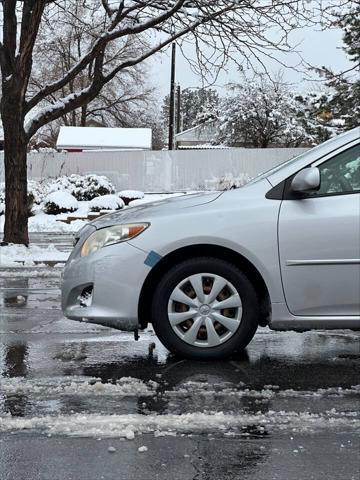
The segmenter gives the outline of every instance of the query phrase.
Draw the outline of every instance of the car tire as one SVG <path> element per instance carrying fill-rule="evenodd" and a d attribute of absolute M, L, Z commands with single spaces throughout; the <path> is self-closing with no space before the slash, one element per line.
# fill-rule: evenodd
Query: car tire
<path fill-rule="evenodd" d="M 200 257 L 187 260 L 172 267 L 162 278 L 156 288 L 153 298 L 151 313 L 153 327 L 161 342 L 173 353 L 182 357 L 199 360 L 218 359 L 225 358 L 234 353 L 243 350 L 251 340 L 256 332 L 260 315 L 260 308 L 258 298 L 254 287 L 245 274 L 229 262 L 220 259 L 209 257 Z M 224 283 L 223 289 L 213 298 Z"/>

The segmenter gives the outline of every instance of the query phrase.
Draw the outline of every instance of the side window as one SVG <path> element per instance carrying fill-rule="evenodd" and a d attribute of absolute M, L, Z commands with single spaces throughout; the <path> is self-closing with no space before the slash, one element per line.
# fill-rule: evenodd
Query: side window
<path fill-rule="evenodd" d="M 337 194 L 356 193 L 360 192 L 360 145 L 357 145 L 337 155 L 329 160 L 318 166 L 320 173 L 321 182 L 319 190 L 310 196 L 319 196 Z"/>

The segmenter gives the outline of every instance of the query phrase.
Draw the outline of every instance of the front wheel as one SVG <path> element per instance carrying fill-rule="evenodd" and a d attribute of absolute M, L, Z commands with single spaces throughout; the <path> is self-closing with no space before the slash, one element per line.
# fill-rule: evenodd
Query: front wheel
<path fill-rule="evenodd" d="M 157 335 L 163 344 L 172 352 L 187 358 L 198 359 L 217 359 L 226 357 L 235 352 L 244 349 L 253 337 L 256 331 L 260 313 L 258 299 L 253 285 L 243 273 L 229 262 L 210 257 L 190 259 L 176 265 L 165 274 L 158 285 L 155 292 L 152 305 L 152 324 Z"/>

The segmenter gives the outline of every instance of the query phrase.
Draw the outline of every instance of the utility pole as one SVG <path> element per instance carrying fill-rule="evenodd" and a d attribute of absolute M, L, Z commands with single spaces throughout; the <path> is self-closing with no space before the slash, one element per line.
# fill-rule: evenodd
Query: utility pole
<path fill-rule="evenodd" d="M 174 138 L 175 116 L 175 67 L 176 45 L 174 41 L 172 45 L 171 66 L 171 78 L 170 83 L 169 114 L 169 134 L 168 149 L 173 151 L 174 147 Z"/>
<path fill-rule="evenodd" d="M 179 133 L 181 130 L 181 88 L 179 84 L 177 87 L 177 105 L 176 124 L 176 133 Z"/>

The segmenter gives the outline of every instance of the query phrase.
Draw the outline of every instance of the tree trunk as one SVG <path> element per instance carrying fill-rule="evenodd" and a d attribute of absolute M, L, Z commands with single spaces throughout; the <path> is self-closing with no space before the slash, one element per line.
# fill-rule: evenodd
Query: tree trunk
<path fill-rule="evenodd" d="M 87 104 L 86 104 L 81 107 L 81 115 L 80 126 L 85 127 L 86 127 L 87 113 Z"/>
<path fill-rule="evenodd" d="M 6 209 L 5 214 L 4 241 L 10 243 L 29 245 L 28 226 L 27 174 L 27 140 L 23 125 L 22 102 L 16 102 L 16 95 L 13 96 L 8 94 L 3 96 L 1 106 L 1 111 L 4 133 L 4 153 L 5 175 L 5 203 Z"/>
<path fill-rule="evenodd" d="M 262 137 L 260 141 L 260 148 L 268 148 L 270 142 L 269 139 Z"/>

